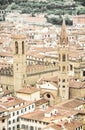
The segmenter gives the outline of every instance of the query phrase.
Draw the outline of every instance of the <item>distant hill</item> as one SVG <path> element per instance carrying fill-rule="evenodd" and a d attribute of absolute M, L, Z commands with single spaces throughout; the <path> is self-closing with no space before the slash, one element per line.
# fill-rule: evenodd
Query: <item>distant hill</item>
<path fill-rule="evenodd" d="M 35 16 L 35 14 L 38 14 L 43 13 L 47 19 L 49 23 L 50 22 L 54 24 L 57 22 L 57 23 L 61 23 L 62 19 L 61 16 L 65 14 L 73 15 L 78 14 L 78 15 L 81 14 L 85 14 L 85 0 L 40 0 L 42 1 L 38 0 L 0 0 L 0 9 L 16 10 L 21 10 L 21 13 L 27 13 L 33 15 L 31 16 Z M 57 15 L 59 16 L 58 21 L 54 18 L 56 17 L 54 17 L 50 19 L 49 15 L 50 17 L 51 15 L 55 16 Z M 68 21 L 69 19 L 67 18 L 67 24 L 69 22 L 71 24 L 73 23 L 70 21 Z"/>
<path fill-rule="evenodd" d="M 71 15 L 72 14 L 76 14 L 74 13 L 80 14 L 84 14 L 85 12 L 85 0 L 68 0 L 70 1 L 66 0 L 40 0 L 42 1 L 38 0 L 0 0 L 0 9 L 3 9 L 10 8 L 11 5 L 11 9 L 15 9 L 16 10 L 18 9 L 22 11 L 22 13 L 29 13 L 33 14 L 38 13 L 44 13 L 48 15 L 53 14 L 58 15 L 62 15 L 64 13 L 66 14 L 67 13 Z"/>

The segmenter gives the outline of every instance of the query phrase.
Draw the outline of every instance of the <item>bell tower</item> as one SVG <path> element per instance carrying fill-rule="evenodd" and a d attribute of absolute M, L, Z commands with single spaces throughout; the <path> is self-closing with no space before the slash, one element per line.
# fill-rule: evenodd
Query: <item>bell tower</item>
<path fill-rule="evenodd" d="M 60 98 L 63 100 L 69 99 L 69 81 L 68 77 L 69 67 L 69 46 L 68 39 L 66 31 L 66 27 L 64 19 L 63 21 L 61 31 L 59 39 L 58 50 L 58 58 L 59 56 L 58 63 L 58 80 L 59 94 Z"/>
<path fill-rule="evenodd" d="M 21 88 L 25 85 L 26 85 L 26 36 L 22 34 L 17 34 L 12 36 L 13 44 L 13 66 L 14 80 L 14 91 L 15 91 Z"/>

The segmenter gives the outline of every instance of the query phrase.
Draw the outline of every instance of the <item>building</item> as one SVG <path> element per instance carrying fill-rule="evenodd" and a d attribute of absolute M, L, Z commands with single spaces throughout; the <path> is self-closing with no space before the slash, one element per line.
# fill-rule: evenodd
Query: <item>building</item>
<path fill-rule="evenodd" d="M 40 99 L 40 89 L 35 88 L 37 87 L 27 86 L 29 87 L 25 87 L 16 91 L 16 95 L 19 99 L 20 98 L 24 100 L 31 101 L 36 101 Z"/>
<path fill-rule="evenodd" d="M 0 129 L 3 130 L 8 130 L 8 123 L 9 115 L 9 111 L 6 109 L 7 108 L 1 105 L 0 106 Z"/>
<path fill-rule="evenodd" d="M 0 108 L 1 110 L 0 121 L 1 119 L 0 123 L 2 122 L 0 129 L 1 127 L 4 128 L 0 130 L 16 130 L 14 129 L 18 130 L 20 127 L 19 116 L 24 114 L 29 113 L 35 110 L 35 103 L 34 103 L 30 101 L 28 101 L 28 102 L 19 98 L 14 97 L 11 97 L 7 98 L 7 100 L 1 103 L 1 108 Z"/>
<path fill-rule="evenodd" d="M 22 115 L 21 117 L 20 115 L 20 122 L 21 130 L 27 130 L 25 129 L 32 130 L 36 130 L 34 129 L 40 130 L 44 130 L 44 129 L 48 130 L 49 129 L 53 129 L 56 124 L 55 130 L 57 128 L 59 130 L 74 130 L 78 129 L 83 130 L 83 124 L 82 122 L 77 120 L 73 117 L 75 117 L 76 114 L 77 116 L 77 112 L 76 112 L 72 110 L 68 110 L 67 108 L 67 110 L 61 107 L 60 108 L 55 106 L 54 106 L 43 110 L 44 109 L 39 110 L 41 109 L 38 109 L 34 111 L 31 113 Z M 55 125 L 52 125 L 53 124 Z M 74 124 L 76 125 L 73 125 Z"/>

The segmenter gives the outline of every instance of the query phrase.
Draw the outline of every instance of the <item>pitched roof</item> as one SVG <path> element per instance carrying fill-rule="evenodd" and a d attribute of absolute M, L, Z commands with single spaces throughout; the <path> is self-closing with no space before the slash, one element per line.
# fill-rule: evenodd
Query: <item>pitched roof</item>
<path fill-rule="evenodd" d="M 40 91 L 38 88 L 27 86 L 29 87 L 25 87 L 16 91 L 18 93 L 28 94 L 32 94 L 32 93 Z"/>
<path fill-rule="evenodd" d="M 80 106 L 84 104 L 85 102 L 81 100 L 76 99 L 73 99 L 69 100 L 65 103 L 62 104 L 63 107 L 68 108 L 75 108 Z"/>
<path fill-rule="evenodd" d="M 41 130 L 61 130 L 61 127 L 55 124 L 55 123 L 51 123 L 49 124 L 44 128 Z"/>
<path fill-rule="evenodd" d="M 36 101 L 35 104 L 37 106 L 39 106 L 43 104 L 48 103 L 48 100 L 47 100 L 43 98 L 41 99 Z"/>
<path fill-rule="evenodd" d="M 8 110 L 4 107 L 5 106 L 0 105 L 0 113 L 2 113 Z"/>
<path fill-rule="evenodd" d="M 72 88 L 78 89 L 81 88 L 85 88 L 85 82 L 73 80 L 72 79 L 69 83 L 69 87 Z"/>
<path fill-rule="evenodd" d="M 18 105 L 25 102 L 23 101 L 25 100 L 23 100 L 19 98 L 14 98 L 11 100 L 6 101 L 8 102 L 4 102 L 0 105 L 6 106 L 4 107 L 8 108 Z"/>
<path fill-rule="evenodd" d="M 69 122 L 71 123 L 66 123 L 65 126 L 66 129 L 69 130 L 73 130 L 83 125 L 84 124 L 80 121 L 76 120 L 72 120 L 72 121 Z"/>

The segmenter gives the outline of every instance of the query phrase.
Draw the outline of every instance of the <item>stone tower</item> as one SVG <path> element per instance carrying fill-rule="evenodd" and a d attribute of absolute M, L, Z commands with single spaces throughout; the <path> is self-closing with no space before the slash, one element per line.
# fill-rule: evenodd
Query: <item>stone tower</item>
<path fill-rule="evenodd" d="M 58 47 L 58 53 L 59 57 L 58 64 L 59 69 L 58 74 L 58 79 L 59 93 L 60 98 L 63 100 L 69 99 L 69 82 L 68 78 L 69 64 L 69 46 L 68 39 L 66 31 L 66 27 L 64 19 L 63 22 L 61 30 L 59 42 Z"/>
<path fill-rule="evenodd" d="M 21 88 L 26 85 L 26 36 L 22 34 L 17 34 L 12 36 L 13 44 L 13 66 L 14 80 L 14 91 L 15 91 Z"/>

